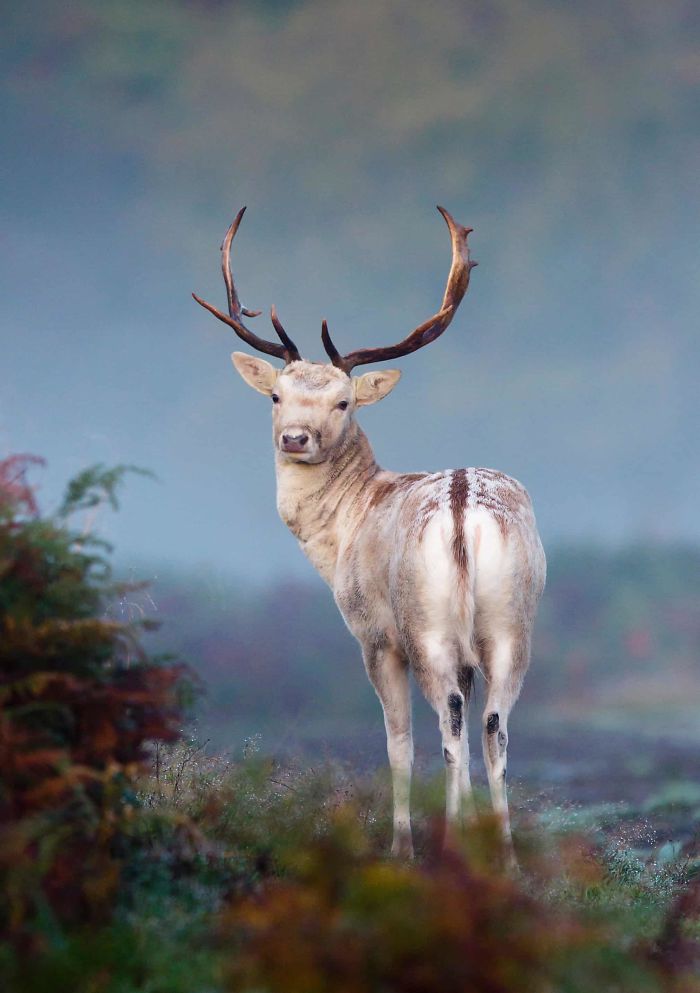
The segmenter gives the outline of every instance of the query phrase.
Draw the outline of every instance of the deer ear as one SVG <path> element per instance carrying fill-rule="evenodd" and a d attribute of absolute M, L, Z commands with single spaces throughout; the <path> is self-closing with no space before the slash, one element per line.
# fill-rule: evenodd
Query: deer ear
<path fill-rule="evenodd" d="M 266 361 L 260 358 L 239 352 L 233 352 L 231 358 L 234 366 L 246 383 L 258 392 L 268 396 L 272 394 L 278 374 L 278 370 Z"/>
<path fill-rule="evenodd" d="M 389 394 L 400 378 L 401 372 L 397 370 L 379 370 L 366 373 L 358 377 L 353 377 L 355 400 L 357 406 L 367 405 L 377 402 Z"/>

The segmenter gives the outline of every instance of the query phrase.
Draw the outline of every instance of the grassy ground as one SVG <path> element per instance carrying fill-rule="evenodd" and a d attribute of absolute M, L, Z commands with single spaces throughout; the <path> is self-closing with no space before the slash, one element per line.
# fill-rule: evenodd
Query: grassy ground
<path fill-rule="evenodd" d="M 488 815 L 464 837 L 458 852 L 445 859 L 437 853 L 443 777 L 419 776 L 414 795 L 417 861 L 410 867 L 386 859 L 390 838 L 390 790 L 385 773 L 357 775 L 342 765 L 296 766 L 261 757 L 253 740 L 242 760 L 232 762 L 192 743 L 157 749 L 152 771 L 133 800 L 133 831 L 123 852 L 124 878 L 114 920 L 101 926 L 48 936 L 44 952 L 17 974 L 8 961 L 8 988 L 19 992 L 199 993 L 222 990 L 277 991 L 395 990 L 592 991 L 691 991 L 696 987 L 700 857 L 693 829 L 698 796 L 691 784 L 670 781 L 639 805 L 604 802 L 565 802 L 532 785 L 516 784 L 511 793 L 522 876 L 515 881 L 500 873 L 498 844 Z M 471 961 L 491 962 L 482 974 L 463 970 Z M 377 958 L 378 947 L 388 949 L 386 960 Z M 488 811 L 486 798 L 478 795 L 480 809 Z"/>
<path fill-rule="evenodd" d="M 344 683 L 322 660 L 340 658 L 284 594 L 289 645 L 279 644 L 278 629 L 264 650 L 251 658 L 244 624 L 235 643 L 212 632 L 209 613 L 192 632 L 193 648 L 212 649 L 221 680 L 208 685 L 227 722 L 233 713 L 257 727 L 261 686 L 270 687 L 265 747 L 285 759 L 268 757 L 255 737 L 232 760 L 179 737 L 192 684 L 182 667 L 148 655 L 139 645 L 143 627 L 115 622 L 109 606 L 124 590 L 113 584 L 98 541 L 70 528 L 68 517 L 113 496 L 124 471 L 92 467 L 71 483 L 62 509 L 50 519 L 39 516 L 26 473 L 35 460 L 20 456 L 0 462 L 0 878 L 0 989 L 13 993 L 408 993 L 690 993 L 699 990 L 700 875 L 696 745 L 652 739 L 638 712 L 626 727 L 609 709 L 598 723 L 585 690 L 615 655 L 619 638 L 649 671 L 655 670 L 650 635 L 639 625 L 594 624 L 581 613 L 586 583 L 563 584 L 559 628 L 570 633 L 577 651 L 565 657 L 551 638 L 550 662 L 532 684 L 538 709 L 521 706 L 512 724 L 511 791 L 520 875 L 507 874 L 495 824 L 481 795 L 482 817 L 444 852 L 441 847 L 443 794 L 433 718 L 416 722 L 418 754 L 414 798 L 416 862 L 389 860 L 390 800 L 380 722 L 370 687 L 356 673 Z M 696 657 L 692 603 L 680 609 L 674 586 L 668 624 L 684 633 L 663 678 L 670 686 Z M 607 656 L 577 637 L 595 629 L 609 632 Z M 309 629 L 314 644 L 291 651 L 298 634 Z M 584 702 L 565 714 L 551 702 L 559 698 Z M 352 694 L 362 686 L 366 705 L 354 706 Z M 475 780 L 483 782 L 483 769 L 475 756 Z M 663 731 L 679 731 L 677 721 L 667 721 Z M 312 720 L 301 719 L 313 701 Z"/>

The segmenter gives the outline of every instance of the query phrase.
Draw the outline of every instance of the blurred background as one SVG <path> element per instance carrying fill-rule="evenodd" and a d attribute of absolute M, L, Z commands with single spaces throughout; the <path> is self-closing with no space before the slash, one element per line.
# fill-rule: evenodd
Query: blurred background
<path fill-rule="evenodd" d="M 436 202 L 474 229 L 471 250 L 480 263 L 458 317 L 440 342 L 402 361 L 403 379 L 390 399 L 360 416 L 381 464 L 396 470 L 431 470 L 464 465 L 492 465 L 521 479 L 532 494 L 551 567 L 532 668 L 513 728 L 512 773 L 605 780 L 613 757 L 624 754 L 641 775 L 659 761 L 697 771 L 700 605 L 699 338 L 700 10 L 687 0 L 570 4 L 554 0 L 435 0 L 430 4 L 392 0 L 296 0 L 55 3 L 30 0 L 3 10 L 0 270 L 0 449 L 43 454 L 50 468 L 38 479 L 43 506 L 56 506 L 67 479 L 90 463 L 135 463 L 158 477 L 131 479 L 119 516 L 101 513 L 95 525 L 114 545 L 121 575 L 152 580 L 152 589 L 113 606 L 118 615 L 165 619 L 159 640 L 191 661 L 210 690 L 198 713 L 202 736 L 234 751 L 251 739 L 265 749 L 319 752 L 369 763 L 384 760 L 380 710 L 330 596 L 276 515 L 268 404 L 237 378 L 228 359 L 238 340 L 190 299 L 190 290 L 224 305 L 217 246 L 239 206 L 250 207 L 235 245 L 234 269 L 244 305 L 264 310 L 255 330 L 271 334 L 266 312 L 272 302 L 306 358 L 321 359 L 320 321 L 326 317 L 340 350 L 395 341 L 437 310 L 449 264 L 449 242 Z M 418 702 L 419 760 L 437 761 L 440 747 L 431 714 Z M 629 786 L 608 778 L 613 793 Z"/>

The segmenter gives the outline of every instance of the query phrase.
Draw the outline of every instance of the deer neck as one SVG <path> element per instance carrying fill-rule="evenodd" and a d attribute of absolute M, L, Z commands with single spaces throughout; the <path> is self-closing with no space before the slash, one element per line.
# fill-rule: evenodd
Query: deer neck
<path fill-rule="evenodd" d="M 357 499 L 367 483 L 379 469 L 367 437 L 354 420 L 343 441 L 327 460 L 318 464 L 303 464 L 287 460 L 280 453 L 276 453 L 277 507 L 281 518 L 297 538 L 304 552 L 328 584 L 333 587 L 341 531 L 351 525 L 356 509 Z"/>

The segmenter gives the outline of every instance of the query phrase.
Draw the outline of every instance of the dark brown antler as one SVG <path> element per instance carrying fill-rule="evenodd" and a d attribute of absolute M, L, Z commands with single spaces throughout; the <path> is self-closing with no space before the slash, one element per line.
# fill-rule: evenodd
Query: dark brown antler
<path fill-rule="evenodd" d="M 278 318 L 274 306 L 271 310 L 272 323 L 282 343 L 282 345 L 260 338 L 243 324 L 242 316 L 255 317 L 262 313 L 242 307 L 235 287 L 231 269 L 230 258 L 231 245 L 239 227 L 246 208 L 242 207 L 227 232 L 221 247 L 221 264 L 223 276 L 226 285 L 229 315 L 228 317 L 216 308 L 193 293 L 193 298 L 203 307 L 224 323 L 231 327 L 242 340 L 257 350 L 282 359 L 288 364 L 301 358 L 296 346 L 286 333 Z"/>
<path fill-rule="evenodd" d="M 349 374 L 355 366 L 394 359 L 410 353 L 430 343 L 440 336 L 448 326 L 468 288 L 471 270 L 478 264 L 470 259 L 467 238 L 472 229 L 459 225 L 444 208 L 437 206 L 448 226 L 452 242 L 452 263 L 441 308 L 434 316 L 417 328 L 407 337 L 397 344 L 383 347 L 359 349 L 342 357 L 331 340 L 326 321 L 322 325 L 322 341 L 332 364 Z"/>

